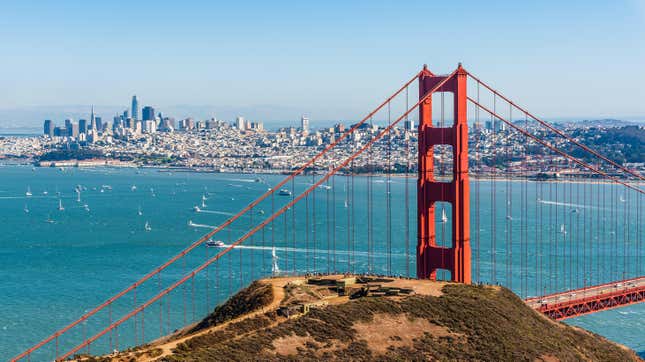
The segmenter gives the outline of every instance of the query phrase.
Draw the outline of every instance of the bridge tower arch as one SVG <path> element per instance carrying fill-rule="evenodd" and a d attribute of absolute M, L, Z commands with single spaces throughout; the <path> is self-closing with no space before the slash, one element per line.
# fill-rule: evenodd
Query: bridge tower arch
<path fill-rule="evenodd" d="M 419 96 L 420 100 L 438 83 L 449 77 L 445 84 L 434 92 L 449 92 L 453 94 L 454 105 L 454 123 L 452 127 L 435 127 L 432 122 L 432 96 L 427 97 L 419 107 L 418 148 L 417 215 L 418 226 L 417 231 L 417 278 L 436 280 L 436 273 L 439 269 L 450 270 L 452 281 L 471 284 L 470 216 L 468 161 L 467 93 L 467 73 L 460 64 L 455 72 L 449 76 L 435 75 L 425 65 L 419 77 Z M 447 247 L 437 245 L 436 232 L 435 202 L 449 202 L 452 206 L 452 244 Z M 453 158 L 453 180 L 449 182 L 438 182 L 434 176 L 434 146 L 442 144 L 452 146 Z"/>

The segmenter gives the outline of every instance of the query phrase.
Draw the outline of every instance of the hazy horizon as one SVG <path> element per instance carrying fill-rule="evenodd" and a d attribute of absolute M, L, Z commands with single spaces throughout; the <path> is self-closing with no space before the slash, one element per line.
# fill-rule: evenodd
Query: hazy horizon
<path fill-rule="evenodd" d="M 412 0 L 407 2 L 373 1 L 306 3 L 245 1 L 220 3 L 203 1 L 166 2 L 140 1 L 80 2 L 69 0 L 35 2 L 10 1 L 3 3 L 3 20 L 0 24 L 0 80 L 0 128 L 12 121 L 26 126 L 48 119 L 58 120 L 78 110 L 60 108 L 96 105 L 105 120 L 128 106 L 133 93 L 140 97 L 140 106 L 149 105 L 179 119 L 186 116 L 229 119 L 237 114 L 266 122 L 308 115 L 312 121 L 328 119 L 358 119 L 426 63 L 433 72 L 444 73 L 453 70 L 458 63 L 543 118 L 645 118 L 642 86 L 645 82 L 645 46 L 645 2 L 641 0 L 565 2 L 549 1 L 522 3 L 506 0 L 492 4 L 470 1 L 432 2 Z"/>

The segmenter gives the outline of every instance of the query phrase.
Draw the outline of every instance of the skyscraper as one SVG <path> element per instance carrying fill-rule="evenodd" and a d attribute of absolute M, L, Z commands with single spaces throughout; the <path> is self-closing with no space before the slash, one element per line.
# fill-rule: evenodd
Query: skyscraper
<path fill-rule="evenodd" d="M 72 119 L 65 119 L 64 124 L 65 122 L 65 130 L 66 128 L 65 136 L 72 137 L 73 135 Z"/>
<path fill-rule="evenodd" d="M 301 118 L 301 128 L 302 132 L 309 132 L 309 119 L 305 116 L 303 115 Z"/>
<path fill-rule="evenodd" d="M 91 108 L 91 113 L 90 120 L 89 129 L 93 129 L 91 130 L 97 129 L 96 121 L 95 118 L 93 104 Z"/>
<path fill-rule="evenodd" d="M 87 133 L 88 127 L 87 120 L 84 119 L 80 119 L 79 122 L 79 133 Z"/>
<path fill-rule="evenodd" d="M 404 121 L 404 129 L 408 131 L 414 131 L 415 129 L 415 127 L 414 120 L 410 119 L 412 120 L 408 120 Z"/>
<path fill-rule="evenodd" d="M 246 123 L 243 117 L 239 116 L 236 119 L 236 128 L 239 130 L 245 130 L 246 128 Z"/>
<path fill-rule="evenodd" d="M 132 117 L 135 121 L 138 120 L 139 116 L 139 112 L 138 103 L 136 95 L 135 94 L 132 98 L 132 108 L 131 113 L 132 111 Z"/>
<path fill-rule="evenodd" d="M 155 120 L 155 115 L 154 108 L 149 106 L 145 106 L 142 110 L 142 120 L 145 121 L 151 120 Z"/>
<path fill-rule="evenodd" d="M 44 123 L 44 135 L 51 137 L 54 135 L 54 128 L 53 124 L 51 120 L 45 120 Z"/>

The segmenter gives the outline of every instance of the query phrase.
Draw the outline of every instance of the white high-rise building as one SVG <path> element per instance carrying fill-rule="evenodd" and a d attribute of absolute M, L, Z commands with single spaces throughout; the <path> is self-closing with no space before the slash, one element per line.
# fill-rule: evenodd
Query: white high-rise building
<path fill-rule="evenodd" d="M 240 130 L 245 130 L 246 128 L 246 123 L 243 117 L 239 116 L 236 119 L 236 128 Z"/>
<path fill-rule="evenodd" d="M 309 131 L 309 121 L 308 117 L 304 116 L 301 116 L 301 128 L 302 132 L 308 133 Z"/>

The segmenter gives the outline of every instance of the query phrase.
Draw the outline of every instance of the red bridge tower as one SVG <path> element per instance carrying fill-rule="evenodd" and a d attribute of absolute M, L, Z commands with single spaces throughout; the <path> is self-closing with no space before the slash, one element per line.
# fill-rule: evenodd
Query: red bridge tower
<path fill-rule="evenodd" d="M 417 278 L 436 280 L 436 273 L 438 269 L 450 270 L 452 281 L 471 284 L 470 215 L 468 165 L 467 93 L 466 95 L 467 73 L 459 63 L 457 71 L 451 75 L 445 84 L 436 90 L 436 92 L 451 92 L 454 96 L 454 126 L 443 128 L 434 127 L 432 123 L 432 96 L 428 97 L 419 107 L 418 149 L 418 190 L 417 196 L 418 228 L 417 253 Z M 448 247 L 437 246 L 436 232 L 435 202 L 449 202 L 452 206 L 452 245 Z M 453 157 L 453 180 L 449 182 L 437 182 L 434 177 L 434 145 L 452 145 Z M 419 79 L 419 94 L 420 100 L 436 85 L 448 77 L 435 75 L 424 66 Z"/>

